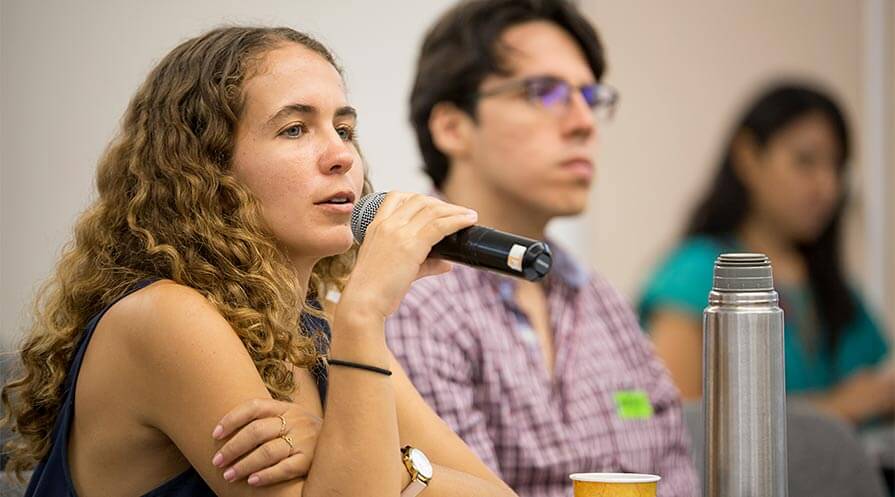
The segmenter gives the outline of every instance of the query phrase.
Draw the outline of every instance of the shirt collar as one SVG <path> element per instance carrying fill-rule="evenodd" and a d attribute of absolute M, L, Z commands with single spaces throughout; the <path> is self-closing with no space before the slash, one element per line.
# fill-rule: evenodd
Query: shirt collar
<path fill-rule="evenodd" d="M 574 291 L 578 291 L 588 283 L 590 276 L 584 266 L 574 259 L 572 255 L 557 244 L 548 239 L 547 243 L 550 248 L 553 259 L 551 270 L 546 279 L 547 288 L 558 286 L 569 288 Z M 477 271 L 479 279 L 484 283 L 496 287 L 502 300 L 506 303 L 513 303 L 515 299 L 515 290 L 517 279 L 509 276 L 488 271 L 481 270 Z"/>
<path fill-rule="evenodd" d="M 590 278 L 589 271 L 567 251 L 558 244 L 548 238 L 547 242 L 553 256 L 553 264 L 548 278 L 556 278 L 575 290 L 579 290 L 587 284 Z"/>

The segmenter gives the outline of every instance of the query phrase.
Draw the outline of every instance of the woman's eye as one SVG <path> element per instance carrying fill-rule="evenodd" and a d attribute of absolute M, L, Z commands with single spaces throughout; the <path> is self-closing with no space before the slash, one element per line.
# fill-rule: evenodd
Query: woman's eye
<path fill-rule="evenodd" d="M 304 134 L 304 127 L 301 125 L 293 125 L 284 129 L 281 133 L 281 135 L 291 138 L 297 138 Z"/>
<path fill-rule="evenodd" d="M 820 161 L 818 156 L 814 153 L 802 151 L 797 151 L 795 154 L 795 161 L 798 166 L 804 169 L 810 169 L 814 167 Z"/>
<path fill-rule="evenodd" d="M 341 127 L 337 128 L 337 132 L 343 141 L 352 141 L 355 137 L 355 129 L 348 127 Z"/>

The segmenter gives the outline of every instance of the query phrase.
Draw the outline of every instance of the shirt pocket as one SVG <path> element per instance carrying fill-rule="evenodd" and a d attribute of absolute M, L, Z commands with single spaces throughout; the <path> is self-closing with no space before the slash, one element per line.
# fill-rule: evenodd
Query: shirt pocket
<path fill-rule="evenodd" d="M 667 422 L 669 411 L 678 403 L 672 392 L 666 393 L 645 382 L 631 379 L 624 379 L 614 383 L 609 394 L 613 409 L 611 420 L 612 431 L 618 453 L 618 462 L 620 466 L 616 471 L 647 473 L 655 473 L 659 462 L 666 451 L 673 434 Z"/>

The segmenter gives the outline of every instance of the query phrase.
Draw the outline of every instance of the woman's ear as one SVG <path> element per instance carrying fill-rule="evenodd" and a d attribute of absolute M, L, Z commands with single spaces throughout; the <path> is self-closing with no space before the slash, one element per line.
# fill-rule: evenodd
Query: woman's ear
<path fill-rule="evenodd" d="M 755 184 L 755 181 L 760 180 L 762 160 L 761 148 L 752 132 L 745 130 L 740 130 L 733 139 L 731 154 L 733 171 L 743 184 L 748 188 Z"/>
<path fill-rule="evenodd" d="M 430 114 L 428 125 L 435 147 L 450 159 L 463 158 L 468 155 L 471 148 L 472 131 L 475 124 L 469 114 L 450 102 L 440 102 L 434 106 Z"/>

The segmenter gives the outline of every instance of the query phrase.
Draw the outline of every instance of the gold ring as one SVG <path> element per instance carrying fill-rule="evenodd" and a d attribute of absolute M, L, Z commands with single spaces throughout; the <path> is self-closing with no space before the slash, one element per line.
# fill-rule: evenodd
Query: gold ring
<path fill-rule="evenodd" d="M 280 438 L 286 442 L 289 446 L 289 455 L 291 456 L 293 452 L 294 448 L 294 442 L 290 436 L 288 435 L 282 435 L 278 438 Z"/>
<path fill-rule="evenodd" d="M 281 436 L 285 435 L 286 431 L 286 422 L 285 418 L 282 414 L 277 416 L 280 420 L 281 424 L 279 432 L 280 436 Z"/>

